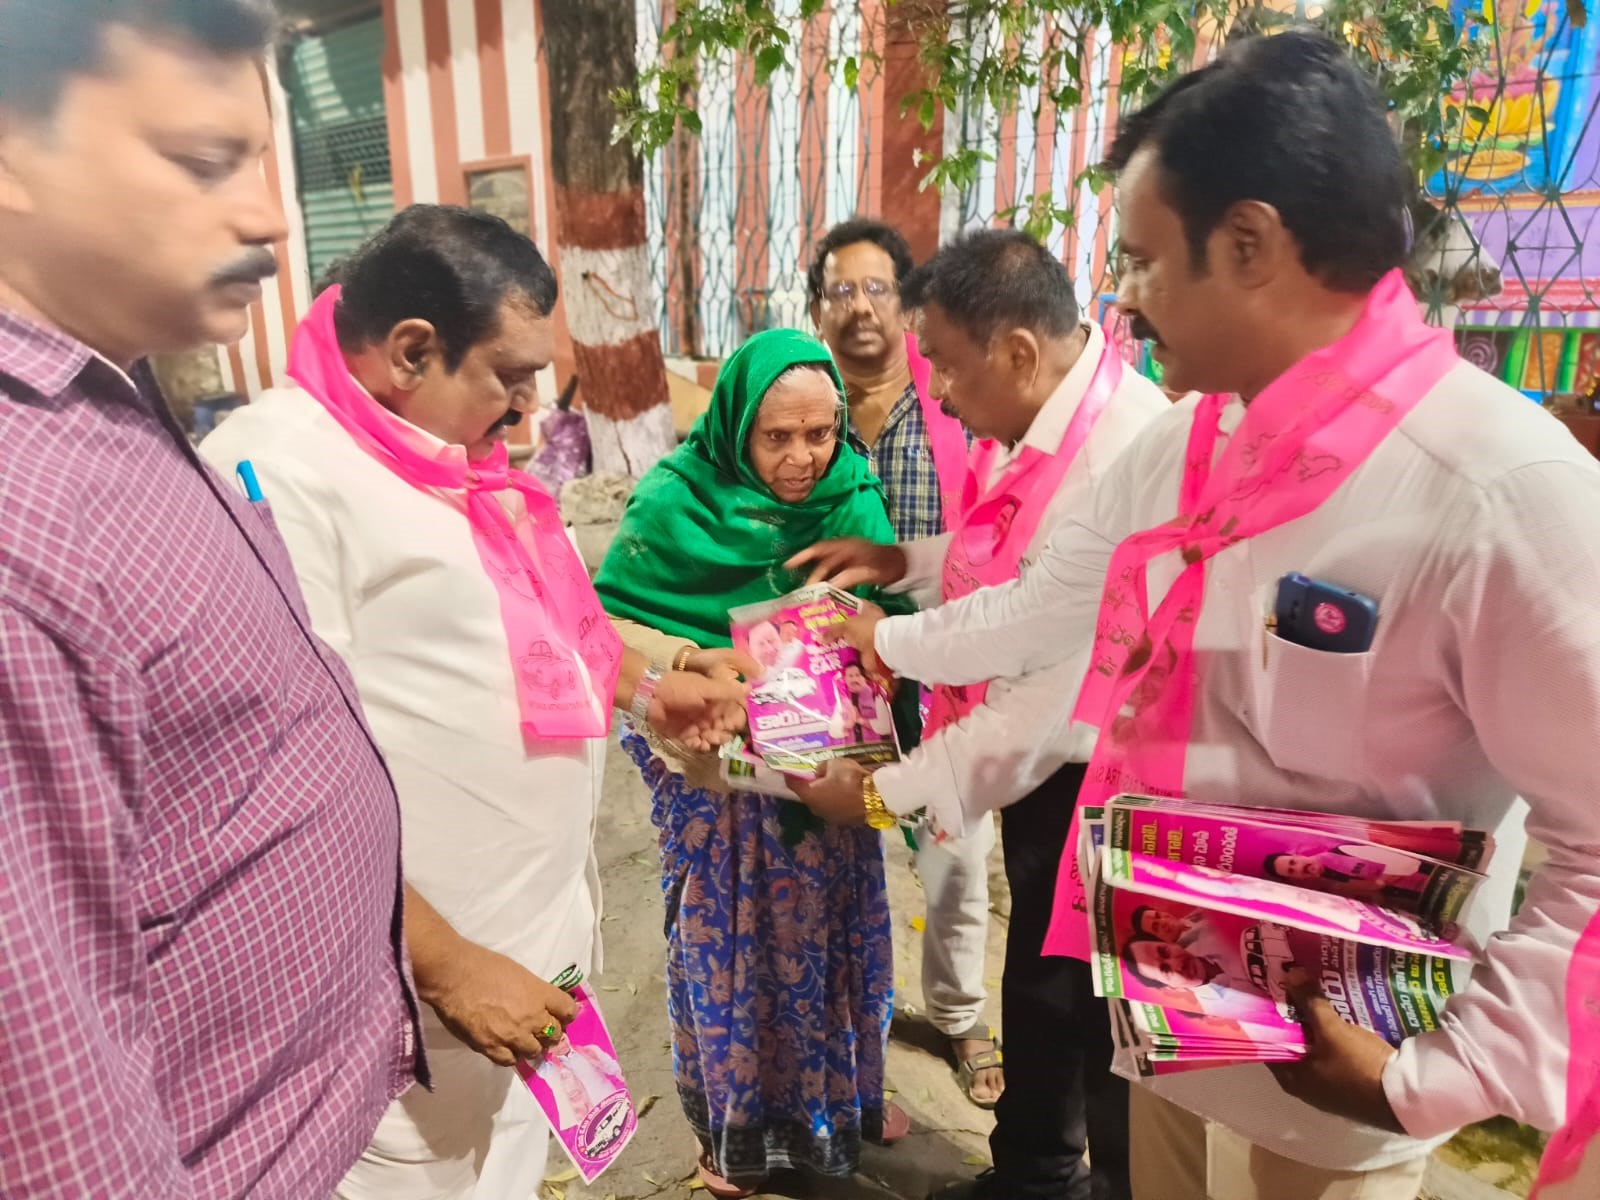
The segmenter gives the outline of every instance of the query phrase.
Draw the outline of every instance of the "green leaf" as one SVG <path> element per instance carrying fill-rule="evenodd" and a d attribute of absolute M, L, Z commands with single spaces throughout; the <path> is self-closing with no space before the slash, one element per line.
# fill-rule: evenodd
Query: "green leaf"
<path fill-rule="evenodd" d="M 774 73 L 786 65 L 786 57 L 783 47 L 769 44 L 756 55 L 756 65 L 755 80 L 758 86 L 766 86 Z"/>
<path fill-rule="evenodd" d="M 697 136 L 702 133 L 702 120 L 698 113 L 691 109 L 685 108 L 681 114 L 681 120 L 684 127 Z"/>
<path fill-rule="evenodd" d="M 929 92 L 923 96 L 918 107 L 918 119 L 924 131 L 931 131 L 934 122 L 936 111 L 935 97 Z"/>
<path fill-rule="evenodd" d="M 847 89 L 855 90 L 857 86 L 859 77 L 859 65 L 856 57 L 852 54 L 844 60 L 842 70 L 844 83 Z"/>

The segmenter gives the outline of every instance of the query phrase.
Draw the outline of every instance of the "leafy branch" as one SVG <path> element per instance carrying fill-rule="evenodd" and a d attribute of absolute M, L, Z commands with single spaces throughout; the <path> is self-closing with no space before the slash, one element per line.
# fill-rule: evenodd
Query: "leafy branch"
<path fill-rule="evenodd" d="M 954 117 L 981 107 L 995 124 L 1007 117 L 1037 121 L 1047 106 L 1064 117 L 1103 97 L 1088 96 L 1098 38 L 1122 48 L 1118 97 L 1123 106 L 1141 105 L 1174 76 L 1194 66 L 1212 48 L 1240 35 L 1278 32 L 1297 20 L 1280 0 L 886 0 L 915 39 L 925 85 L 897 100 L 900 115 L 911 114 L 928 131 L 942 112 Z M 1334 0 L 1303 6 L 1311 24 L 1347 46 L 1353 59 L 1372 75 L 1386 101 L 1418 186 L 1443 166 L 1472 111 L 1444 101 L 1483 62 L 1490 39 L 1464 39 L 1447 6 L 1432 0 Z M 763 0 L 681 0 L 660 37 L 661 61 L 640 73 L 638 87 L 612 94 L 620 115 L 616 133 L 648 155 L 668 144 L 680 129 L 698 135 L 702 126 L 693 98 L 703 62 L 749 61 L 758 86 L 793 66 L 805 31 L 859 0 L 800 0 L 798 21 L 785 20 Z M 1098 165 L 1089 165 L 1063 196 L 1043 189 L 1001 215 L 1041 237 L 1075 219 L 1073 199 L 1085 185 L 1098 192 L 1109 181 Z M 954 148 L 929 164 L 922 187 L 968 189 L 992 156 L 984 139 Z M 831 71 L 851 90 L 880 61 L 884 30 L 862 25 L 861 50 L 830 63 Z M 1575 14 L 1583 12 L 1582 0 L 1568 0 Z"/>

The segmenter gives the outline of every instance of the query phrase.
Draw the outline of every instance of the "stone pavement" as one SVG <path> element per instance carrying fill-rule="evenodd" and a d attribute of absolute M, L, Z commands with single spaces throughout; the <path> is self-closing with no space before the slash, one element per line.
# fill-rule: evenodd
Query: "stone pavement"
<path fill-rule="evenodd" d="M 617 1164 L 592 1186 L 583 1187 L 556 1145 L 551 1146 L 550 1174 L 540 1194 L 548 1200 L 617 1200 L 705 1196 L 694 1177 L 696 1147 L 673 1090 L 665 1003 L 659 877 L 648 795 L 635 769 L 612 741 L 597 839 L 605 897 L 605 967 L 593 980 L 643 1116 L 636 1136 Z M 888 849 L 890 898 L 893 906 L 898 1009 L 888 1057 L 888 1083 L 912 1119 L 912 1134 L 895 1148 L 868 1147 L 861 1171 L 851 1180 L 819 1180 L 797 1175 L 774 1180 L 768 1196 L 826 1198 L 830 1200 L 922 1200 L 931 1186 L 972 1175 L 989 1164 L 987 1137 L 993 1118 L 966 1101 L 941 1050 L 942 1041 L 920 1017 L 921 893 L 904 846 L 893 840 Z M 1510 1182 L 1511 1164 L 1478 1160 L 1470 1173 L 1439 1160 L 1432 1164 L 1424 1200 L 1501 1200 L 1526 1193 L 1526 1185 L 1505 1192 L 1486 1181 Z M 1008 901 L 998 853 L 992 857 L 991 918 L 987 979 L 991 995 L 989 1020 L 998 1026 L 999 977 Z"/>

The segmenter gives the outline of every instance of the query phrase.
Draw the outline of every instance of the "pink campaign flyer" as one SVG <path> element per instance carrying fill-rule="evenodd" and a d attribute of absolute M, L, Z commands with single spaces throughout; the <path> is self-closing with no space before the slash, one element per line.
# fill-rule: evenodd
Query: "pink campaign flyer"
<path fill-rule="evenodd" d="M 751 749 L 774 771 L 809 778 L 829 758 L 851 758 L 870 766 L 899 759 L 888 689 L 864 669 L 854 648 L 823 644 L 823 631 L 859 613 L 860 603 L 853 596 L 825 585 L 814 585 L 762 604 L 742 606 L 730 612 L 733 645 L 759 662 L 764 670 L 752 683 L 748 704 Z"/>
<path fill-rule="evenodd" d="M 593 1182 L 611 1165 L 630 1141 L 637 1128 L 637 1113 L 615 1056 L 614 1045 L 591 992 L 581 985 L 571 991 L 579 1011 L 560 1042 L 549 1048 L 539 1063 L 519 1062 L 515 1068 L 549 1120 L 557 1138 L 586 1184 Z"/>
<path fill-rule="evenodd" d="M 1115 850 L 1289 884 L 1307 890 L 1338 895 L 1445 923 L 1456 919 L 1484 877 L 1475 869 L 1354 835 L 1343 827 L 1328 829 L 1255 817 L 1247 808 L 1222 815 L 1197 806 L 1140 797 L 1118 796 L 1106 806 L 1107 842 Z M 1477 861 L 1480 847 L 1472 846 L 1471 861 Z"/>
<path fill-rule="evenodd" d="M 1379 1034 L 1392 1044 L 1439 1027 L 1439 1013 L 1457 985 L 1450 959 L 1321 934 L 1262 917 L 1223 912 L 1103 884 L 1096 891 L 1097 993 L 1216 1021 L 1202 1030 L 1205 1038 L 1226 1038 L 1226 1021 L 1244 1026 L 1242 1042 L 1301 1048 L 1304 1039 L 1288 996 L 1289 971 L 1296 966 L 1312 975 L 1343 1018 Z M 1185 1033 L 1203 1034 L 1194 1023 L 1179 1019 L 1161 1032 L 1182 1041 Z"/>

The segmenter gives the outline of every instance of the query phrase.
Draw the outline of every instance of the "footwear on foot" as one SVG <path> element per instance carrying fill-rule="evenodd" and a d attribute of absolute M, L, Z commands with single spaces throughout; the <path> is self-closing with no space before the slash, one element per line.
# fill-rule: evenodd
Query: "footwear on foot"
<path fill-rule="evenodd" d="M 952 1053 L 955 1059 L 957 1080 L 968 1100 L 980 1109 L 993 1110 L 1004 1087 L 1002 1049 L 991 1028 L 983 1024 L 949 1037 Z M 991 1048 L 963 1057 L 961 1051 L 963 1042 L 989 1043 Z M 979 1091 L 980 1076 L 989 1072 L 988 1090 Z M 999 1075 L 999 1086 L 995 1089 L 993 1080 L 994 1075 Z"/>
<path fill-rule="evenodd" d="M 974 1178 L 945 1185 L 930 1192 L 926 1200 L 1001 1200 L 997 1174 L 993 1168 L 988 1168 Z"/>
<path fill-rule="evenodd" d="M 757 1185 L 745 1186 L 733 1182 L 716 1173 L 713 1162 L 708 1154 L 702 1154 L 698 1162 L 697 1170 L 699 1179 L 708 1194 L 718 1200 L 745 1200 L 756 1193 Z"/>
<path fill-rule="evenodd" d="M 899 1106 L 891 1101 L 884 1104 L 883 1127 L 880 1144 L 890 1147 L 907 1136 L 911 1126 L 909 1115 Z"/>

